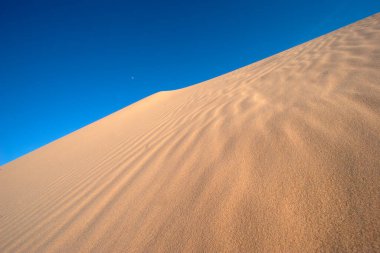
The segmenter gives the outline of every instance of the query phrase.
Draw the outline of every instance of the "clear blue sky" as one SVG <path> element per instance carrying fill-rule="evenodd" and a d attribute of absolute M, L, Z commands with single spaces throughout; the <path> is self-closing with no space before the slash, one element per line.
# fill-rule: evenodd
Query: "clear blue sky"
<path fill-rule="evenodd" d="M 1 0 L 0 8 L 0 164 L 4 164 L 18 157 L 107 115 L 157 91 L 181 88 L 217 76 L 274 54 L 380 11 L 380 0 L 366 0 L 272 1 L 225 1 L 221 0 L 161 1 L 64 0 L 29 1 Z"/>

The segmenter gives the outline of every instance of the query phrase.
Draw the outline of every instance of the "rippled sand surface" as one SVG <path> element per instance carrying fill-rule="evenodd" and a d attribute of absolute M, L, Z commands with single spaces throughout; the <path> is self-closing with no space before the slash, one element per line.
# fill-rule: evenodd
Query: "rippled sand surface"
<path fill-rule="evenodd" d="M 380 252 L 380 13 L 336 31 L 230 73 L 184 89 L 157 93 L 20 158 L 0 168 L 0 252 L 294 252 Z"/>

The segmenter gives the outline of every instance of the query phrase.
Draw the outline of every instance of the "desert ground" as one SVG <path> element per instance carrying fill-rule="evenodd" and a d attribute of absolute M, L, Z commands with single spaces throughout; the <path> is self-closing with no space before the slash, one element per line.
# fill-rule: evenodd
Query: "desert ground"
<path fill-rule="evenodd" d="M 159 92 L 0 167 L 0 252 L 274 252 L 380 252 L 380 14 L 376 14 L 323 36 L 237 70 L 204 82 L 183 89 Z"/>

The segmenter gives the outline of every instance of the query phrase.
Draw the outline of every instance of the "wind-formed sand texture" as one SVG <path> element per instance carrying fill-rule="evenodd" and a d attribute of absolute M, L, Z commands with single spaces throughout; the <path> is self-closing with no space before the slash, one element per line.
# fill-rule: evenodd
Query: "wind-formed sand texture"
<path fill-rule="evenodd" d="M 1 167 L 0 172 L 0 252 L 266 252 L 380 252 L 380 13 L 368 18 L 238 70 L 184 89 L 157 93 Z"/>

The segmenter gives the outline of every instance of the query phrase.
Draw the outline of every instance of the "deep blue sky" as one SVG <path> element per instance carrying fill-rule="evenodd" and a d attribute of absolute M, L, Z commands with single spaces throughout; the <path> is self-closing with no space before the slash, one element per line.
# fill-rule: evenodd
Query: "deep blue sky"
<path fill-rule="evenodd" d="M 32 1 L 0 0 L 0 164 L 3 164 L 90 123 L 157 91 L 181 88 L 217 76 L 274 54 L 380 11 L 380 0 L 366 0 L 272 1 L 215 1 L 157 1 L 63 0 Z"/>

